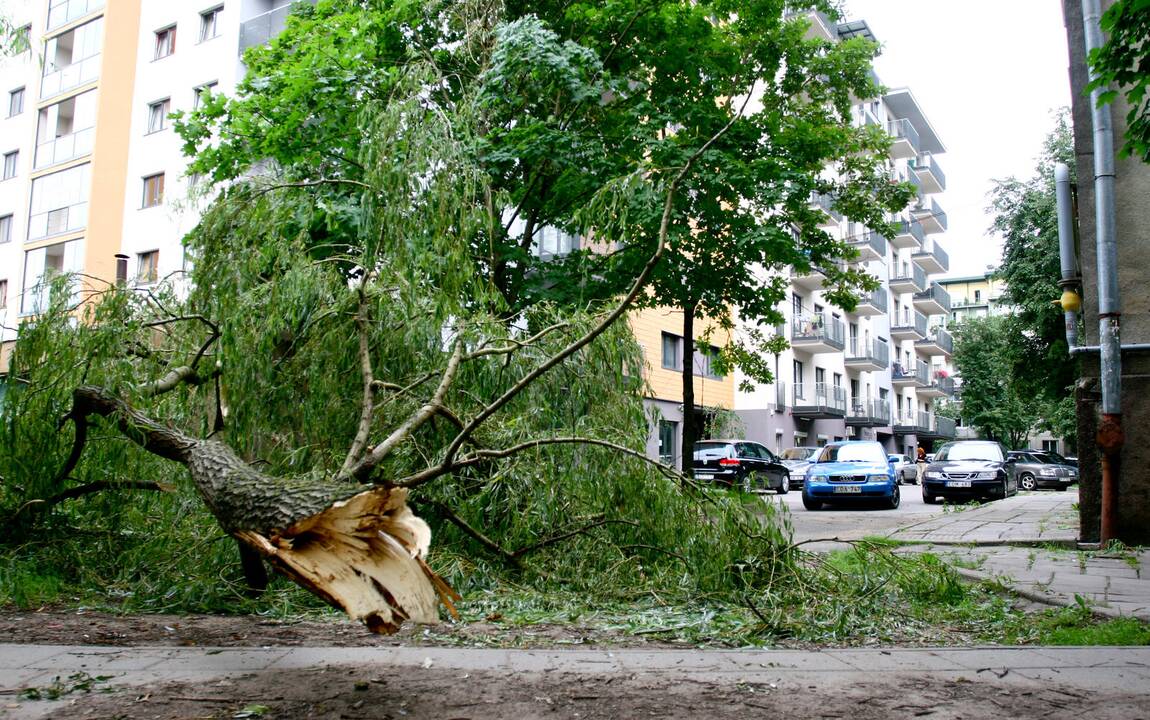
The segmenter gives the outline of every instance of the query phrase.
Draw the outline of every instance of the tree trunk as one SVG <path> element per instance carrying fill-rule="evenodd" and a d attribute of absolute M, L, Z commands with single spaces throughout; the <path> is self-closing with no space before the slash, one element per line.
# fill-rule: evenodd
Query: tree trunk
<path fill-rule="evenodd" d="M 683 351 L 681 380 L 682 378 L 683 420 L 682 445 L 682 472 L 693 478 L 693 460 L 694 448 L 698 435 L 698 431 L 694 409 L 693 370 L 694 346 L 693 333 L 695 302 L 687 302 L 683 308 Z"/>
<path fill-rule="evenodd" d="M 253 549 L 288 577 L 378 633 L 394 633 L 403 621 L 437 622 L 440 600 L 454 613 L 453 600 L 459 597 L 423 562 L 431 539 L 429 527 L 406 506 L 407 489 L 337 483 L 318 474 L 288 478 L 264 475 L 246 464 L 225 444 L 194 438 L 159 424 L 135 410 L 103 388 L 86 386 L 74 390 L 72 415 L 79 418 L 94 415 L 113 416 L 122 432 L 148 451 L 187 466 L 199 494 L 222 528 L 246 547 Z"/>

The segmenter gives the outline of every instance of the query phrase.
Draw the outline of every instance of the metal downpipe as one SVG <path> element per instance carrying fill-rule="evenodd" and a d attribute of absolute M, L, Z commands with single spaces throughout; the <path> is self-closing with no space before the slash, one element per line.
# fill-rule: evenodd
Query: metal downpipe
<path fill-rule="evenodd" d="M 1059 285 L 1063 292 L 1059 304 L 1063 306 L 1065 322 L 1065 333 L 1070 355 L 1078 348 L 1077 329 L 1077 307 L 1080 303 L 1077 292 L 1079 278 L 1075 254 L 1074 211 L 1072 197 L 1069 167 L 1063 163 L 1056 163 L 1054 170 L 1061 273 Z"/>
<path fill-rule="evenodd" d="M 1100 106 L 1099 99 L 1105 88 L 1098 87 L 1090 92 L 1093 133 L 1097 272 L 1098 278 L 1099 342 L 1101 350 L 1102 398 L 1102 419 L 1097 431 L 1097 442 L 1102 454 L 1101 541 L 1103 546 L 1115 537 L 1117 526 L 1117 483 L 1120 476 L 1120 458 L 1124 440 L 1121 407 L 1121 364 L 1120 331 L 1121 304 L 1117 276 L 1117 256 L 1115 230 L 1113 129 L 1109 104 Z M 1083 21 L 1087 56 L 1105 43 L 1099 24 L 1101 13 L 1100 0 L 1082 0 Z M 1096 74 L 1088 68 L 1091 80 L 1096 80 Z"/>

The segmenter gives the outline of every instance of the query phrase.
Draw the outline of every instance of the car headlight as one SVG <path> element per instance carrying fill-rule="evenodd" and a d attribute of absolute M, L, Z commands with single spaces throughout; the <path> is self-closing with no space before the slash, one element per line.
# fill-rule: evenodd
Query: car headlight
<path fill-rule="evenodd" d="M 976 479 L 994 479 L 998 476 L 996 471 L 984 471 L 980 472 L 976 475 Z"/>
<path fill-rule="evenodd" d="M 1077 471 L 1073 469 L 1069 469 L 1071 470 L 1068 470 L 1068 476 L 1071 477 L 1077 477 Z"/>
<path fill-rule="evenodd" d="M 1039 474 L 1045 476 L 1052 476 L 1056 475 L 1056 470 L 1052 468 L 1039 468 Z"/>
<path fill-rule="evenodd" d="M 868 475 L 866 481 L 866 482 L 871 483 L 883 483 L 891 481 L 888 476 L 884 474 L 876 474 L 874 475 Z"/>
<path fill-rule="evenodd" d="M 943 473 L 936 471 L 927 471 L 925 474 L 926 477 L 933 478 L 941 478 Z"/>

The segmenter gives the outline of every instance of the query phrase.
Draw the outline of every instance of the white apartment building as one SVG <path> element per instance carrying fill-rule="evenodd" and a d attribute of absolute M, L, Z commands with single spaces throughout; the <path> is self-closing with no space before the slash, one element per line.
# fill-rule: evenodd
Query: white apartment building
<path fill-rule="evenodd" d="M 882 442 L 889 452 L 910 454 L 919 446 L 955 437 L 954 421 L 936 414 L 937 403 L 953 396 L 952 340 L 945 328 L 951 304 L 946 290 L 930 277 L 948 271 L 950 261 L 940 242 L 948 224 L 939 199 L 947 184 L 937 159 L 946 149 L 910 89 L 898 89 L 855 106 L 855 123 L 883 127 L 893 139 L 889 159 L 891 178 L 912 183 L 919 193 L 908 210 L 893 219 L 900 230 L 891 238 L 840 217 L 833 209 L 830 197 L 813 196 L 812 205 L 823 212 L 823 228 L 859 251 L 858 264 L 882 284 L 849 312 L 824 299 L 822 273 L 790 274 L 789 298 L 782 309 L 787 322 L 780 328 L 792 346 L 774 358 L 774 385 L 756 385 L 753 391 L 736 390 L 733 406 L 745 424 L 746 436 L 779 452 L 791 446 L 815 446 L 846 439 L 873 439 Z M 819 13 L 811 13 L 811 32 L 830 40 L 861 34 L 873 39 L 864 21 L 835 24 Z M 738 374 L 735 387 L 741 387 L 748 378 Z"/>
<path fill-rule="evenodd" d="M 245 47 L 266 41 L 281 29 L 292 0 L 0 0 L 0 13 L 27 31 L 29 50 L 16 58 L 0 59 L 0 151 L 4 161 L 0 195 L 0 373 L 6 372 L 11 343 L 21 320 L 36 315 L 48 300 L 44 282 L 53 272 L 79 272 L 75 292 L 97 291 L 118 279 L 142 286 L 180 275 L 185 264 L 181 238 L 198 221 L 198 213 L 187 198 L 191 178 L 185 177 L 186 163 L 168 113 L 195 108 L 204 89 L 230 94 L 244 70 L 239 56 Z"/>

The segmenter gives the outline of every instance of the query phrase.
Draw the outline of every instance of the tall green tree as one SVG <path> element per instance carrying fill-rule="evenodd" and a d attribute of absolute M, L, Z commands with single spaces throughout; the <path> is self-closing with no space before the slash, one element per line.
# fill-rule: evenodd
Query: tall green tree
<path fill-rule="evenodd" d="M 1024 393 L 1016 379 L 1017 337 L 1015 324 L 1006 315 L 970 319 L 956 328 L 953 360 L 962 378 L 962 387 L 960 415 L 964 423 L 975 428 L 984 437 L 1000 441 L 1012 448 L 1024 447 L 1027 437 L 1039 420 L 1039 405 L 1033 396 Z"/>
<path fill-rule="evenodd" d="M 509 22 L 491 35 L 497 46 L 489 64 L 446 51 L 468 29 L 489 20 L 482 12 L 456 22 L 441 22 L 442 7 L 434 3 L 324 1 L 299 11 L 281 37 L 245 56 L 250 72 L 233 100 L 219 99 L 179 123 L 190 153 L 198 153 L 191 169 L 223 182 L 259 166 L 305 182 L 315 182 L 316 168 L 327 168 L 325 177 L 355 179 L 361 172 L 349 159 L 357 141 L 347 122 L 358 107 L 385 99 L 410 53 L 431 58 L 451 78 L 431 94 L 448 107 L 465 87 L 477 87 L 485 115 L 473 150 L 491 185 L 485 201 L 498 221 L 474 233 L 471 253 L 499 299 L 499 311 L 509 318 L 543 299 L 574 305 L 619 294 L 650 255 L 663 213 L 658 197 L 634 194 L 615 220 L 628 242 L 599 230 L 585 248 L 558 259 L 536 253 L 541 235 L 552 228 L 579 235 L 578 211 L 608 183 L 639 164 L 677 168 L 703 141 L 729 125 L 678 189 L 664 258 L 653 274 L 647 304 L 680 308 L 684 321 L 683 405 L 693 407 L 693 323 L 697 316 L 729 329 L 736 317 L 767 327 L 777 323 L 785 288 L 777 269 L 824 270 L 839 302 L 849 307 L 858 289 L 873 287 L 873 280 L 834 263 L 850 251 L 817 227 L 817 214 L 808 206 L 812 191 L 830 194 L 844 215 L 883 230 L 887 213 L 905 207 L 910 189 L 890 182 L 884 163 L 887 138 L 877 129 L 851 126 L 852 99 L 877 94 L 868 72 L 876 47 L 859 37 L 834 44 L 805 37 L 806 19 L 784 10 L 806 6 L 777 0 L 699 2 L 619 0 L 608 2 L 508 2 Z M 326 185 L 327 198 L 300 214 L 317 248 L 331 247 L 330 229 L 359 221 L 347 187 Z M 781 340 L 761 331 L 755 343 L 726 346 L 719 366 L 741 363 L 757 380 L 770 381 L 763 351 L 778 348 Z M 688 409 L 683 451 L 688 460 L 697 430 Z"/>
<path fill-rule="evenodd" d="M 1129 105 L 1126 117 L 1127 125 L 1122 155 L 1141 158 L 1143 162 L 1150 162 L 1150 62 L 1150 44 L 1146 40 L 1150 35 L 1150 2 L 1146 0 L 1115 0 L 1100 18 L 1100 25 L 1107 38 L 1103 46 L 1092 51 L 1087 60 L 1097 77 L 1087 89 L 1104 88 L 1098 102 L 1103 104 L 1112 102 L 1122 94 Z"/>
<path fill-rule="evenodd" d="M 1059 283 L 1061 272 L 1054 176 L 1054 166 L 1062 162 L 1073 168 L 1073 149 L 1069 112 L 1063 109 L 1055 116 L 1055 127 L 1046 138 L 1033 176 L 1026 180 L 1011 178 L 997 182 L 991 193 L 992 230 L 1004 237 L 1002 262 L 995 275 L 1006 283 L 1002 301 L 1012 308 L 1007 320 L 1013 341 L 1013 365 L 1010 376 L 1021 397 L 1033 397 L 1038 404 L 1039 426 L 1061 437 L 1073 439 L 1072 387 L 1077 377 L 1077 365 L 1068 353 L 1063 310 L 1053 302 L 1062 292 Z"/>

